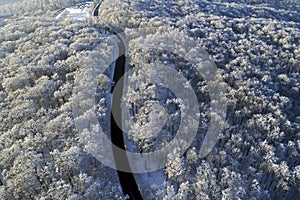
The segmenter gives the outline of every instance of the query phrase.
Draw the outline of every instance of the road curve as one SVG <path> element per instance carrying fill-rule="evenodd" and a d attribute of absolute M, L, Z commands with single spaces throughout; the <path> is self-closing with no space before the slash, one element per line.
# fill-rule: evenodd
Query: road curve
<path fill-rule="evenodd" d="M 121 90 L 114 91 L 114 93 L 112 96 L 112 107 L 116 108 L 116 111 L 113 117 L 112 112 L 111 113 L 111 139 L 113 143 L 121 149 L 125 150 L 125 147 L 122 129 L 117 125 L 116 121 L 122 121 L 122 116 L 121 101 L 123 93 L 124 81 L 125 80 L 120 78 L 124 75 L 125 71 L 126 58 L 124 54 L 119 56 L 115 64 L 113 75 L 113 80 L 115 84 L 120 81 L 120 86 Z M 143 199 L 138 186 L 132 173 L 125 172 L 117 170 L 118 175 L 120 183 L 122 187 L 123 193 L 128 195 L 131 200 L 141 200 Z M 121 153 L 113 148 L 113 151 L 116 167 L 125 165 L 129 170 L 130 164 L 127 157 L 127 153 Z M 120 42 L 118 47 L 120 51 L 118 52 L 125 52 L 125 45 L 121 37 L 115 32 L 113 33 L 119 38 Z M 93 16 L 98 16 L 99 12 L 98 11 L 102 1 L 100 1 L 95 7 L 93 11 Z M 113 92 L 114 87 L 112 87 Z"/>

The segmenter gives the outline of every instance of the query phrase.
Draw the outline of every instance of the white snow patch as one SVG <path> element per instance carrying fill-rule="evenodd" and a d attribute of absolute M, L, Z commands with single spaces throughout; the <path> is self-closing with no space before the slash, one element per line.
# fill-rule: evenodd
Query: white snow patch
<path fill-rule="evenodd" d="M 155 193 L 160 193 L 160 192 L 165 190 L 164 187 L 164 182 L 166 179 L 163 169 L 157 171 L 142 173 L 135 173 L 133 174 L 136 181 L 140 189 L 141 193 L 145 200 L 149 196 L 156 195 Z M 130 152 L 137 152 L 138 150 L 136 145 L 129 139 L 127 134 L 123 132 L 123 136 L 126 150 Z M 127 88 L 127 81 L 125 81 L 124 84 L 124 88 Z M 121 117 L 125 117 L 124 112 Z M 129 78 L 126 75 L 125 79 Z M 123 95 L 124 97 L 124 92 Z"/>
<path fill-rule="evenodd" d="M 79 4 L 75 5 L 71 7 L 69 7 L 63 10 L 60 14 L 56 16 L 56 19 L 66 18 L 70 18 L 74 20 L 78 20 L 80 21 L 85 19 L 89 14 L 90 6 L 94 3 L 92 2 L 85 2 L 87 3 Z"/>

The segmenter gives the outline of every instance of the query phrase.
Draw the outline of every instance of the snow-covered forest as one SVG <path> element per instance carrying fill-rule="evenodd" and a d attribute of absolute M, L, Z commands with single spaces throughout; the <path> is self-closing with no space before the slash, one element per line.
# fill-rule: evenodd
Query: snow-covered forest
<path fill-rule="evenodd" d="M 201 113 L 203 118 L 202 125 L 198 130 L 198 135 L 189 150 L 182 157 L 177 152 L 173 152 L 169 155 L 170 160 L 164 171 L 165 180 L 160 187 L 147 185 L 158 173 L 150 173 L 148 181 L 143 184 L 144 175 L 136 175 L 148 196 L 159 196 L 159 199 L 296 199 L 300 198 L 299 183 L 299 175 L 300 165 L 299 154 L 300 74 L 300 51 L 299 53 L 300 26 L 299 1 L 233 1 L 192 1 L 152 1 L 148 2 L 134 1 L 114 1 L 116 6 L 111 6 L 108 1 L 104 1 L 100 10 L 100 16 L 104 19 L 126 31 L 132 28 L 157 27 L 170 27 L 181 32 L 186 37 L 196 38 L 210 55 L 220 71 L 223 81 L 228 84 L 226 90 L 227 102 L 226 125 L 213 151 L 204 158 L 200 158 L 199 152 L 210 117 L 207 93 L 207 86 L 201 77 L 194 77 L 192 68 L 174 55 L 145 49 L 140 43 L 145 41 L 155 43 L 155 39 L 161 34 L 159 28 L 153 37 L 135 38 L 129 41 L 130 64 L 135 72 L 133 78 L 143 77 L 144 72 L 151 62 L 160 61 L 186 73 L 197 92 Z M 180 121 L 173 96 L 152 85 L 141 85 L 136 91 L 146 95 L 139 99 L 132 98 L 137 94 L 131 92 L 126 100 L 135 105 L 136 113 L 136 123 L 131 126 L 132 132 L 131 138 L 139 149 L 149 150 L 156 147 L 157 138 L 147 141 L 138 141 L 139 136 L 135 137 L 136 130 L 142 130 L 152 118 L 149 106 L 157 101 L 163 102 L 165 107 L 174 110 L 169 112 L 171 123 L 162 129 L 161 134 L 172 138 L 173 131 Z M 140 118 L 149 120 L 143 123 Z M 173 105 L 167 105 L 169 101 Z"/>
<path fill-rule="evenodd" d="M 59 9 L 78 3 L 83 2 L 87 2 L 83 0 L 10 0 L 6 2 L 6 1 L 1 0 L 0 3 L 0 16 L 5 16 L 9 15 L 22 14 L 27 12 L 31 12 L 42 11 L 42 12 L 51 11 Z"/>
<path fill-rule="evenodd" d="M 80 68 L 88 62 L 87 55 L 92 54 L 111 54 L 114 50 L 114 44 L 106 39 L 107 33 L 101 25 L 92 21 L 80 22 L 75 22 L 69 19 L 58 21 L 40 14 L 31 16 L 10 18 L 1 29 L 1 62 L 0 74 L 1 80 L 1 107 L 0 164 L 1 174 L 0 199 L 98 199 L 120 199 L 124 197 L 120 188 L 118 178 L 115 171 L 105 166 L 95 158 L 84 151 L 83 147 L 78 142 L 79 137 L 74 125 L 71 102 L 74 79 L 81 79 Z M 102 89 L 110 86 L 104 81 L 109 79 L 104 73 L 99 81 Z M 103 107 L 103 115 L 107 108 Z"/>
<path fill-rule="evenodd" d="M 153 1 L 129 0 L 102 0 L 98 17 L 89 16 L 84 20 L 78 21 L 67 18 L 55 19 L 57 10 L 80 1 L 32 0 L 24 4 L 0 6 L 0 15 L 14 15 L 5 19 L 0 29 L 0 200 L 26 199 L 125 199 L 116 171 L 102 164 L 92 152 L 95 142 L 87 136 L 83 142 L 74 120 L 73 105 L 76 82 L 86 79 L 84 68 L 101 57 L 107 58 L 116 53 L 116 41 L 112 39 L 113 30 L 124 32 L 128 39 L 128 68 L 133 70 L 128 79 L 140 83 L 131 88 L 129 84 L 124 97 L 124 105 L 129 112 L 131 121 L 126 123 L 127 132 L 126 143 L 128 150 L 136 152 L 151 152 L 169 143 L 175 136 L 185 110 L 181 99 L 165 87 L 144 82 L 153 72 L 152 63 L 163 63 L 184 76 L 195 92 L 199 105 L 199 124 L 196 136 L 188 150 L 181 155 L 180 148 L 174 150 L 167 155 L 167 162 L 164 168 L 153 172 L 134 174 L 144 199 L 183 200 L 222 199 L 226 200 L 239 199 L 263 200 L 268 199 L 296 200 L 300 198 L 300 16 L 300 2 L 296 0 L 275 1 L 271 0 L 157 0 Z M 174 52 L 145 48 L 145 44 L 159 45 L 158 39 L 164 36 L 180 38 L 179 48 L 183 56 L 199 46 L 208 52 L 210 60 L 217 68 L 217 82 L 222 82 L 225 87 L 226 118 L 222 123 L 223 128 L 214 147 L 203 157 L 200 151 L 210 123 L 219 116 L 211 110 L 212 103 L 206 78 L 197 72 L 197 68 Z M 110 135 L 110 90 L 112 86 L 111 67 L 97 77 L 98 88 L 95 94 L 95 112 L 105 134 Z M 195 41 L 189 52 L 180 47 L 181 41 Z M 143 30 L 150 29 L 146 35 L 136 34 L 137 29 Z M 149 126 L 160 122 L 161 129 Z M 89 100 L 80 99 L 79 103 L 86 104 Z"/>

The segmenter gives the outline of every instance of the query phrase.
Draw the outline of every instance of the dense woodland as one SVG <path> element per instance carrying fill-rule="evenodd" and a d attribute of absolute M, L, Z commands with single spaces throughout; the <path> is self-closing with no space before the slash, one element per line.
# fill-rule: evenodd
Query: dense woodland
<path fill-rule="evenodd" d="M 145 76 L 151 75 L 151 63 L 164 63 L 185 76 L 196 93 L 199 102 L 200 118 L 197 135 L 191 147 L 181 156 L 179 148 L 169 153 L 166 167 L 159 172 L 163 177 L 163 183 L 150 183 L 142 180 L 142 175 L 135 174 L 145 199 L 225 199 L 288 199 L 299 199 L 300 193 L 300 27 L 299 1 L 280 1 L 265 0 L 247 1 L 223 0 L 201 1 L 196 0 L 180 1 L 172 1 L 104 0 L 99 9 L 100 16 L 96 18 L 91 17 L 81 22 L 68 19 L 54 20 L 54 12 L 25 13 L 6 19 L 0 31 L 0 200 L 21 199 L 126 199 L 122 191 L 116 172 L 102 164 L 91 152 L 93 141 L 83 140 L 75 125 L 72 110 L 73 91 L 76 81 L 86 78 L 84 71 L 97 55 L 108 57 L 115 53 L 116 41 L 106 39 L 112 35 L 109 26 L 127 33 L 129 51 L 128 61 L 133 73 L 128 77 L 135 82 L 143 81 Z M 174 138 L 184 111 L 181 100 L 163 86 L 145 83 L 128 88 L 124 102 L 131 114 L 134 123 L 128 123 L 128 138 L 131 150 L 139 152 L 148 152 L 160 147 Z M 167 52 L 144 48 L 143 42 L 157 44 L 155 39 L 165 35 L 171 36 L 182 37 L 182 41 L 191 39 L 207 51 L 218 69 L 218 81 L 226 83 L 226 119 L 216 145 L 207 156 L 202 157 L 199 152 L 209 124 L 217 116 L 210 111 L 211 99 L 204 77 L 197 73 L 196 68 L 174 52 Z M 104 132 L 109 135 L 110 98 L 108 94 L 111 86 L 110 68 L 98 77 L 99 84 L 95 97 L 95 112 Z M 148 35 L 142 36 L 134 34 L 134 28 L 156 28 Z M 166 122 L 161 130 L 152 129 L 149 124 L 157 123 L 158 119 Z M 60 8 L 54 1 L 44 1 L 53 9 Z M 155 173 L 147 173 L 148 179 L 155 179 Z M 144 131 L 147 137 L 137 135 Z"/>
<path fill-rule="evenodd" d="M 75 80 L 81 79 L 84 75 L 80 73 L 82 68 L 87 65 L 89 56 L 95 54 L 111 54 L 114 50 L 114 44 L 107 40 L 108 33 L 97 24 L 92 21 L 79 23 L 71 20 L 56 21 L 52 18 L 40 15 L 22 16 L 9 19 L 1 29 L 0 88 L 0 118 L 1 122 L 0 147 L 0 170 L 1 175 L 0 198 L 4 200 L 20 199 L 123 199 L 124 196 L 120 187 L 116 172 L 108 167 L 103 166 L 101 162 L 85 151 L 85 147 L 79 143 L 79 135 L 75 127 L 72 110 L 72 92 Z M 104 81 L 109 79 L 104 73 L 99 81 L 99 89 L 106 90 L 109 85 Z M 103 107 L 102 114 L 106 114 L 107 107 Z"/>
<path fill-rule="evenodd" d="M 293 1 L 233 1 L 226 0 L 212 1 L 144 1 L 114 1 L 116 7 L 112 7 L 108 1 L 104 1 L 100 8 L 100 17 L 123 29 L 130 37 L 129 43 L 130 65 L 134 72 L 130 78 L 143 80 L 145 75 L 151 73 L 150 63 L 166 63 L 171 67 L 183 73 L 195 90 L 198 97 L 201 117 L 197 137 L 188 151 L 181 156 L 178 151 L 171 152 L 164 172 L 165 176 L 164 188 L 143 184 L 142 177 L 137 176 L 147 195 L 160 196 L 156 199 L 298 199 L 300 195 L 299 171 L 300 167 L 299 151 L 300 87 L 300 45 L 299 2 Z M 156 39 L 162 35 L 178 34 L 179 30 L 182 35 L 182 41 L 191 38 L 198 42 L 211 56 L 218 68 L 221 75 L 221 80 L 227 84 L 226 92 L 227 102 L 226 125 L 214 149 L 208 156 L 201 158 L 199 151 L 208 125 L 214 114 L 209 112 L 210 100 L 206 84 L 201 76 L 195 74 L 192 66 L 181 58 L 169 52 L 164 52 L 143 48 L 144 43 L 156 43 Z M 151 151 L 173 138 L 180 121 L 180 101 L 165 88 L 145 83 L 130 91 L 126 99 L 128 105 L 134 104 L 132 115 L 136 119 L 129 131 L 129 137 L 135 145 L 137 151 Z M 150 137 L 146 140 L 141 141 L 137 130 L 144 130 L 148 123 L 153 124 L 163 115 L 151 107 L 158 104 L 166 108 L 169 117 L 160 133 L 154 133 L 162 138 Z M 134 28 L 153 28 L 157 31 L 146 36 L 135 36 Z M 162 28 L 160 27 L 170 27 L 171 31 Z M 136 98 L 136 93 L 140 94 L 141 98 Z M 154 177 L 155 173 L 148 173 Z M 153 130 L 148 130 L 147 135 Z M 172 33 L 172 29 L 178 31 Z"/>

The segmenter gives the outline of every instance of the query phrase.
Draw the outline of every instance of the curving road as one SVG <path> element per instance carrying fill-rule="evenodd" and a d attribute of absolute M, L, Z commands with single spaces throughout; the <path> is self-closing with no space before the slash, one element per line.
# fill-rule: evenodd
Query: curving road
<path fill-rule="evenodd" d="M 125 79 L 121 79 L 125 72 L 126 59 L 125 55 L 121 55 L 116 61 L 113 74 L 113 80 L 115 84 L 120 81 L 120 86 L 121 90 L 114 91 L 114 93 L 112 96 L 112 107 L 116 108 L 116 114 L 113 116 L 111 112 L 111 139 L 113 143 L 121 149 L 125 150 L 125 147 L 123 135 L 123 131 L 119 127 L 115 121 L 122 121 L 122 117 L 121 100 L 123 94 L 124 80 Z M 118 175 L 120 183 L 122 187 L 123 193 L 128 195 L 132 200 L 141 200 L 143 199 L 138 186 L 132 173 L 125 172 L 117 170 Z M 127 168 L 131 168 L 127 156 L 127 154 L 113 149 L 113 151 L 116 167 L 121 166 L 127 166 Z M 119 43 L 119 47 L 120 52 L 125 52 L 125 45 L 121 37 L 115 32 L 114 33 L 118 38 L 121 42 Z M 96 6 L 93 11 L 93 16 L 98 16 L 99 12 L 98 11 L 102 1 L 100 1 Z M 114 87 L 113 85 L 112 90 L 113 91 Z"/>

